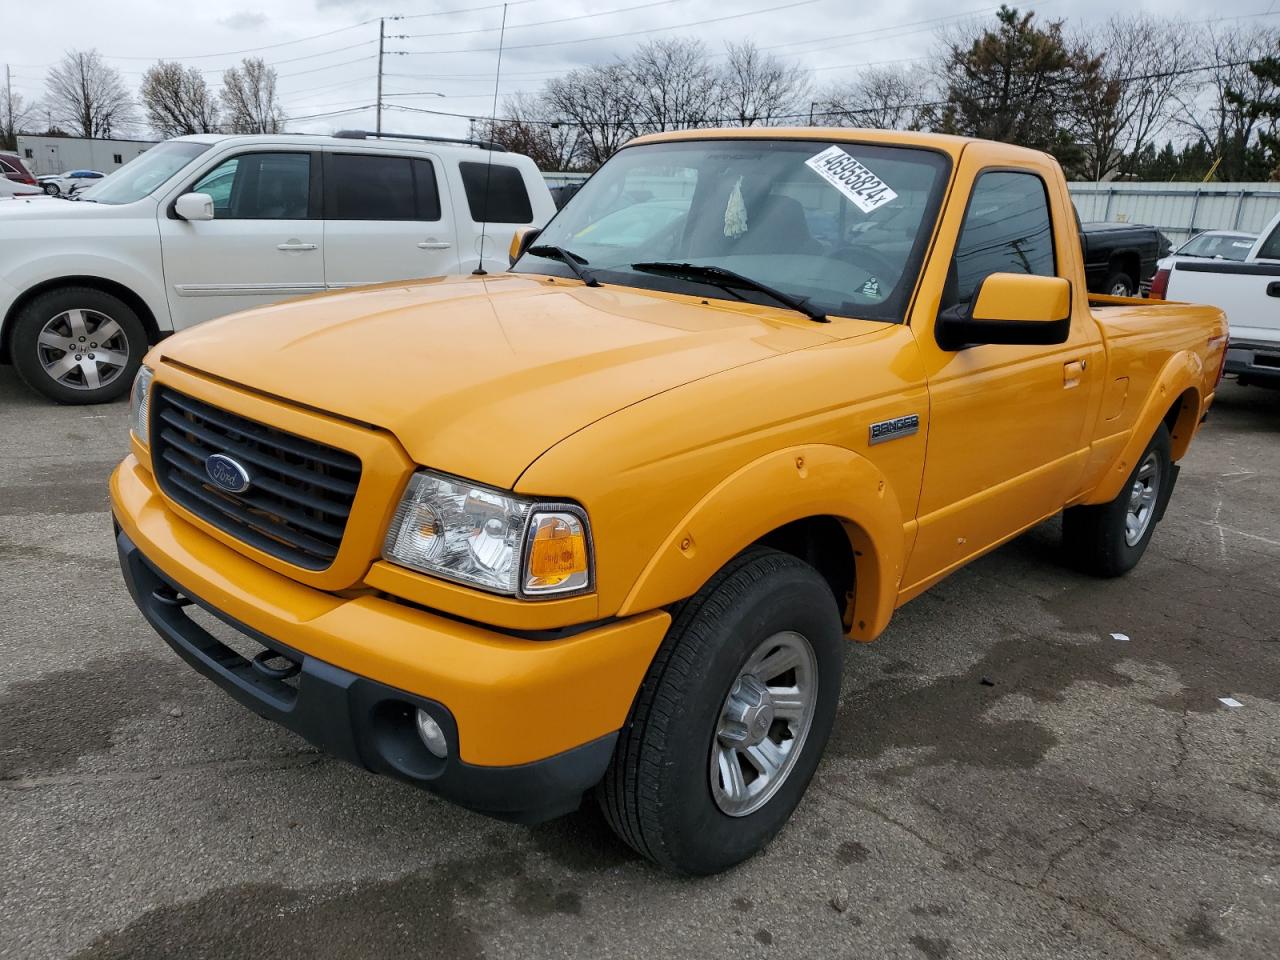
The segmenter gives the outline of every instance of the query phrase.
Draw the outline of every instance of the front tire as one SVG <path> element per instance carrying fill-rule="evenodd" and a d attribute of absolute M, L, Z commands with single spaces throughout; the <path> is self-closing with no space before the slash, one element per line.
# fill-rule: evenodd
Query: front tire
<path fill-rule="evenodd" d="M 674 872 L 703 876 L 727 869 L 755 854 L 779 831 L 798 804 L 820 760 L 836 713 L 845 641 L 834 594 L 817 571 L 793 556 L 755 547 L 734 560 L 680 608 L 638 694 L 598 795 L 606 818 L 618 836 L 644 856 Z"/>
<path fill-rule="evenodd" d="M 1172 480 L 1171 443 L 1169 428 L 1162 422 L 1117 497 L 1106 504 L 1068 508 L 1063 515 L 1064 544 L 1073 563 L 1084 572 L 1101 577 L 1118 577 L 1135 567 L 1146 550 L 1170 493 Z"/>
<path fill-rule="evenodd" d="M 17 313 L 11 341 L 12 360 L 19 375 L 34 390 L 62 404 L 96 404 L 116 399 L 128 391 L 148 344 L 145 328 L 135 311 L 117 297 L 96 289 L 83 287 L 65 287 L 38 294 Z"/>
<path fill-rule="evenodd" d="M 60 189 L 56 183 L 49 182 L 42 185 L 43 192 L 50 196 L 58 196 L 60 193 Z"/>

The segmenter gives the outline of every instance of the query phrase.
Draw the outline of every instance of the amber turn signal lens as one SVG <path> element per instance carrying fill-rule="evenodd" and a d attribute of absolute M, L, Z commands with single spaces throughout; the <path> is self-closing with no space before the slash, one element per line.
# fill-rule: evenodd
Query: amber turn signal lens
<path fill-rule="evenodd" d="M 525 591 L 529 593 L 565 592 L 586 586 L 589 581 L 589 564 L 586 532 L 580 519 L 572 513 L 539 513 L 534 517 L 528 543 L 528 555 Z"/>

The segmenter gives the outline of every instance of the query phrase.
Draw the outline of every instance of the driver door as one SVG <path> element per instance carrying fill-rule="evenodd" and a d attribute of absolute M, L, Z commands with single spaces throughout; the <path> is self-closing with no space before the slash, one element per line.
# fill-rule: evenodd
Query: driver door
<path fill-rule="evenodd" d="M 934 292 L 919 299 L 912 320 L 929 384 L 931 411 L 926 462 L 919 505 L 917 538 L 902 585 L 905 600 L 962 564 L 1061 509 L 1081 483 L 1105 362 L 1099 331 L 1088 308 L 1087 294 L 1077 283 L 1072 290 L 1072 323 L 1066 343 L 1046 346 L 983 344 L 952 350 L 941 348 L 932 330 L 939 310 L 971 299 L 983 278 L 992 273 L 1021 273 L 1072 278 L 1078 274 L 1078 243 L 1069 206 L 1057 167 L 1049 159 L 1014 169 L 998 166 L 1000 160 L 981 144 L 966 146 L 957 174 L 957 190 L 972 182 L 966 209 L 949 209 L 939 235 L 957 237 L 953 247 L 936 250 L 921 289 Z"/>
<path fill-rule="evenodd" d="M 165 279 L 175 330 L 222 315 L 325 289 L 319 155 L 301 151 L 258 151 L 226 157 L 197 176 L 183 192 L 205 192 L 214 199 L 215 219 L 192 223 L 178 218 L 169 204 L 159 212 L 159 219 Z"/>

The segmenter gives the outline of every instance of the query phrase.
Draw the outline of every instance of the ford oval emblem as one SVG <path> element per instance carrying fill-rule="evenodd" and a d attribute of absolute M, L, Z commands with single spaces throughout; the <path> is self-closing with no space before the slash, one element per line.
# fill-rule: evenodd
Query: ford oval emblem
<path fill-rule="evenodd" d="M 206 473 L 215 486 L 230 493 L 242 493 L 248 490 L 251 484 L 251 477 L 247 469 L 239 462 L 230 456 L 220 453 L 209 455 L 205 462 Z"/>

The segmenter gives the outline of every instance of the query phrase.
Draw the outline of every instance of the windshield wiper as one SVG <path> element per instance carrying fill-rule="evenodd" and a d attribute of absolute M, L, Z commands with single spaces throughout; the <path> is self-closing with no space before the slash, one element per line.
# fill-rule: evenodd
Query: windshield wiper
<path fill-rule="evenodd" d="M 557 259 L 565 263 L 576 276 L 583 281 L 586 286 L 593 287 L 601 286 L 599 282 L 589 271 L 582 268 L 589 263 L 586 259 L 559 245 L 534 245 L 528 248 L 527 252 L 540 257 Z"/>
<path fill-rule="evenodd" d="M 735 287 L 754 290 L 764 294 L 787 307 L 805 315 L 815 322 L 830 323 L 825 313 L 809 305 L 807 297 L 798 297 L 781 291 L 758 280 L 723 267 L 682 262 L 653 261 L 630 264 L 631 269 L 642 272 L 708 281 L 715 285 L 730 288 Z"/>

